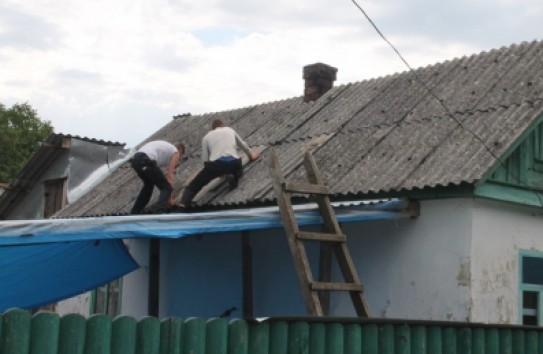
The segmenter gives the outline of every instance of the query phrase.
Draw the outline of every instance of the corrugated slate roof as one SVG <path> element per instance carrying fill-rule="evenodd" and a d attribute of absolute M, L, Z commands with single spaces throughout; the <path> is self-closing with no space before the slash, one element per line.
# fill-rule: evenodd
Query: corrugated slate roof
<path fill-rule="evenodd" d="M 201 199 L 199 204 L 216 208 L 274 202 L 267 165 L 271 146 L 276 150 L 287 177 L 295 179 L 303 177 L 302 151 L 310 147 L 332 193 L 338 198 L 358 197 L 374 193 L 391 193 L 443 186 L 470 184 L 479 180 L 496 162 L 495 156 L 502 156 L 543 113 L 543 42 L 534 41 L 502 48 L 388 76 L 335 87 L 315 102 L 306 103 L 299 97 L 221 112 L 195 116 L 184 115 L 170 122 L 146 140 L 160 139 L 185 142 L 189 150 L 190 159 L 177 170 L 176 180 L 177 186 L 187 183 L 201 165 L 199 158 L 200 142 L 214 118 L 220 118 L 235 129 L 251 146 L 263 149 L 262 158 L 245 166 L 245 173 L 237 189 L 230 191 L 222 184 Z M 62 211 L 58 216 L 82 216 L 129 212 L 141 185 L 139 180 L 127 163 L 91 192 Z"/>

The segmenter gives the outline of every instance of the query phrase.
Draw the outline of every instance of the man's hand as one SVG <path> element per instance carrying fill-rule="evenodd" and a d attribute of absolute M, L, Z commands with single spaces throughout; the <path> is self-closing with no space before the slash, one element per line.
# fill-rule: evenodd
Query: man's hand
<path fill-rule="evenodd" d="M 261 156 L 261 152 L 259 151 L 252 151 L 249 157 L 251 161 L 253 161 L 257 159 Z"/>

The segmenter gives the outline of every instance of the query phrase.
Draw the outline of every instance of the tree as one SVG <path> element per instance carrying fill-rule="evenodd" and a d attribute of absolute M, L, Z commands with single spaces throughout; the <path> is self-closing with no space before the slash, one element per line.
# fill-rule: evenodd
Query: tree
<path fill-rule="evenodd" d="M 41 144 L 53 131 L 53 127 L 49 121 L 42 121 L 35 110 L 27 103 L 19 104 L 15 104 L 7 110 L 4 105 L 0 103 L 0 182 L 10 182 L 28 161 L 33 154 L 38 150 Z"/>

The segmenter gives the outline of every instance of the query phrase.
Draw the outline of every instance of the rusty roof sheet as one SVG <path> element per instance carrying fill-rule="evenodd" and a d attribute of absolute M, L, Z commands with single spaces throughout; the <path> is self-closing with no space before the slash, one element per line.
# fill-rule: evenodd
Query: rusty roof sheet
<path fill-rule="evenodd" d="M 235 129 L 252 146 L 263 150 L 262 158 L 245 166 L 245 172 L 237 189 L 230 191 L 222 184 L 211 190 L 198 202 L 202 205 L 218 208 L 273 203 L 274 199 L 267 166 L 270 149 L 274 148 L 288 178 L 303 178 L 302 155 L 304 149 L 311 149 L 333 195 L 338 198 L 358 197 L 375 193 L 401 193 L 409 190 L 476 183 L 496 162 L 496 156 L 502 156 L 541 115 L 543 110 L 543 42 L 535 41 L 502 48 L 384 77 L 334 87 L 317 101 L 306 103 L 299 97 L 232 110 L 195 116 L 185 115 L 173 120 L 146 140 L 161 139 L 186 142 L 190 159 L 177 170 L 175 188 L 179 189 L 188 182 L 200 167 L 200 141 L 213 119 L 220 118 Z M 140 188 L 140 182 L 127 163 L 87 195 L 63 210 L 58 216 L 80 216 L 124 213 L 129 211 Z"/>

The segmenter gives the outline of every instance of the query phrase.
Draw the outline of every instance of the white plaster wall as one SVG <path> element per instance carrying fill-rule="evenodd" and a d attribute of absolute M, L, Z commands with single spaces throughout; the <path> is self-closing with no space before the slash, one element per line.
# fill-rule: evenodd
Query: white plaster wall
<path fill-rule="evenodd" d="M 55 312 L 62 316 L 75 313 L 83 316 L 88 317 L 90 311 L 91 293 L 87 291 L 87 293 L 61 301 L 57 303 L 55 308 Z"/>
<path fill-rule="evenodd" d="M 121 314 L 132 316 L 139 319 L 147 315 L 148 301 L 149 257 L 148 250 L 149 244 L 149 240 L 141 239 L 133 239 L 124 241 L 131 255 L 140 267 L 134 271 L 128 274 L 123 277 L 122 290 Z"/>
<path fill-rule="evenodd" d="M 524 250 L 543 251 L 543 213 L 538 209 L 485 200 L 476 200 L 474 211 L 473 234 L 471 276 L 471 292 L 472 302 L 470 320 L 474 322 L 515 324 L 519 323 L 519 251 Z"/>
<path fill-rule="evenodd" d="M 469 314 L 469 280 L 470 244 L 473 203 L 471 199 L 444 199 L 420 202 L 420 217 L 413 219 L 385 220 L 343 225 L 343 230 L 348 235 L 349 246 L 363 284 L 372 315 L 381 318 L 392 318 L 465 321 Z M 342 316 L 355 314 L 346 294 L 333 296 L 332 314 Z"/>

